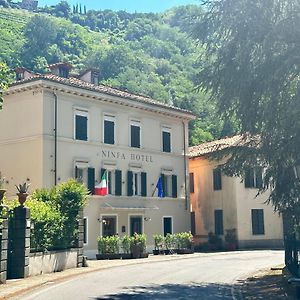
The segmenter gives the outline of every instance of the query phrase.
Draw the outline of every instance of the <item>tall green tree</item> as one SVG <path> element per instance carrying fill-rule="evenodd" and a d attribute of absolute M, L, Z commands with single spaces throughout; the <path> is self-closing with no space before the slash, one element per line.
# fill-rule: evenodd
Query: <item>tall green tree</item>
<path fill-rule="evenodd" d="M 271 195 L 269 199 L 278 211 L 289 213 L 298 225 L 300 221 L 300 203 L 299 198 L 300 190 L 299 177 L 300 170 L 295 166 L 300 165 L 300 58 L 299 54 L 300 36 L 300 2 L 295 0 L 209 0 L 204 2 L 206 12 L 205 16 L 195 22 L 194 34 L 206 50 L 201 60 L 202 68 L 198 76 L 198 84 L 200 88 L 210 93 L 211 97 L 218 100 L 218 108 L 224 119 L 232 117 L 236 118 L 240 121 L 242 133 L 248 136 L 258 137 L 253 148 L 253 137 L 251 144 L 241 150 L 237 148 L 225 168 L 228 173 L 234 175 L 244 175 L 242 170 L 256 163 L 265 168 L 264 184 L 261 191 L 271 188 Z"/>
<path fill-rule="evenodd" d="M 8 66 L 3 62 L 0 62 L 0 109 L 2 109 L 3 97 L 3 92 L 8 88 L 10 73 Z"/>

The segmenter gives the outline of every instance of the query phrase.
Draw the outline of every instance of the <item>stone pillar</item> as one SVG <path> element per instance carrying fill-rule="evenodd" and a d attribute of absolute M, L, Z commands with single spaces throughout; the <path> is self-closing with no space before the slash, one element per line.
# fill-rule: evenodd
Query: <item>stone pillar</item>
<path fill-rule="evenodd" d="M 80 218 L 78 222 L 78 233 L 77 250 L 77 267 L 83 267 L 83 253 L 84 235 L 84 225 L 83 216 L 83 212 L 81 211 L 79 215 L 80 215 Z"/>
<path fill-rule="evenodd" d="M 12 235 L 10 238 L 11 242 L 11 246 L 9 250 L 10 270 L 10 279 L 25 278 L 29 276 L 29 265 L 30 243 L 30 209 L 23 206 L 20 206 L 14 209 L 14 213 L 10 231 Z"/>
<path fill-rule="evenodd" d="M 6 283 L 7 275 L 7 262 L 8 254 L 7 256 L 8 248 L 8 216 L 6 212 L 2 217 L 2 225 L 0 231 L 0 242 L 1 240 L 0 249 L 0 283 Z M 2 213 L 3 209 L 7 209 L 6 207 L 0 206 L 0 213 Z"/>

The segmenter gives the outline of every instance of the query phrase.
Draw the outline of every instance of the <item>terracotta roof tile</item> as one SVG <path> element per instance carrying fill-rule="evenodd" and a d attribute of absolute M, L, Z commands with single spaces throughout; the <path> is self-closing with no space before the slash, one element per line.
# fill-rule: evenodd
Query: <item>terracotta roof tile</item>
<path fill-rule="evenodd" d="M 239 146 L 243 145 L 245 142 L 245 136 L 241 135 L 236 135 L 234 136 L 217 140 L 210 142 L 205 143 L 195 146 L 189 147 L 189 157 L 196 157 L 222 150 L 230 147 Z"/>
<path fill-rule="evenodd" d="M 101 85 L 95 85 L 91 83 L 86 82 L 75 77 L 65 78 L 52 74 L 34 74 L 29 78 L 12 83 L 11 86 L 16 86 L 21 84 L 38 80 L 47 80 L 53 82 L 64 84 L 70 86 L 92 91 L 103 93 L 109 95 L 115 96 L 137 101 L 143 103 L 151 104 L 159 107 L 171 109 L 176 111 L 186 113 L 194 117 L 196 116 L 191 111 L 179 108 L 168 104 L 162 103 L 149 97 L 141 95 L 135 94 L 115 88 L 107 86 Z"/>

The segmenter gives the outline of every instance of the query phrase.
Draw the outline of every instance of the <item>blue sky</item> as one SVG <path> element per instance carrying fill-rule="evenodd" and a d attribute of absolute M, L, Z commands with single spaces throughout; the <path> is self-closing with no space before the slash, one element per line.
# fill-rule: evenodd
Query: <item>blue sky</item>
<path fill-rule="evenodd" d="M 82 5 L 86 5 L 87 9 L 99 9 L 125 10 L 129 12 L 160 12 L 175 6 L 190 4 L 200 4 L 199 0 L 67 0 L 72 5 L 77 3 L 81 3 Z M 39 0 L 39 6 L 49 5 L 53 5 L 57 4 L 60 0 Z"/>

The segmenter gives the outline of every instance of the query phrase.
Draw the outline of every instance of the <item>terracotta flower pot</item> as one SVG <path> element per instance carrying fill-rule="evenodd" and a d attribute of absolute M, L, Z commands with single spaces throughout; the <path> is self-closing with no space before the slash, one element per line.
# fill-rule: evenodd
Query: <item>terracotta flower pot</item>
<path fill-rule="evenodd" d="M 21 206 L 24 206 L 24 204 L 29 194 L 27 193 L 17 193 L 18 199 Z"/>

